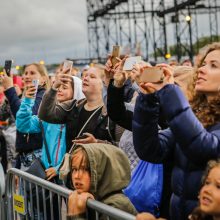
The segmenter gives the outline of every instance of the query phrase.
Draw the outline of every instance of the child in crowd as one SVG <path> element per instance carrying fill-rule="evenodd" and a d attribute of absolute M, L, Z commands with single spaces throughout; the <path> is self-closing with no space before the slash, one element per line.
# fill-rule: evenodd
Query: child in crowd
<path fill-rule="evenodd" d="M 66 134 L 66 126 L 62 124 L 53 124 L 45 122 L 42 122 L 43 130 L 44 128 L 45 138 L 47 143 L 49 147 L 49 151 L 52 162 L 52 168 L 48 162 L 45 148 L 45 144 L 43 144 L 42 156 L 41 159 L 43 163 L 46 168 L 46 173 L 49 181 L 58 174 L 58 169 L 65 153 L 66 153 L 66 142 L 65 138 Z M 35 88 L 34 86 L 29 86 L 26 90 L 25 97 L 22 102 L 19 110 L 17 114 L 16 123 L 17 128 L 20 132 L 33 133 L 40 133 L 41 131 L 40 121 L 37 115 L 32 115 L 31 110 L 34 104 L 34 100 Z M 63 103 L 69 100 L 77 100 L 83 98 L 84 96 L 82 92 L 82 82 L 78 77 L 73 77 L 71 82 L 65 84 L 61 84 L 58 89 L 57 96 L 57 100 L 59 103 Z"/>
<path fill-rule="evenodd" d="M 86 216 L 86 202 L 88 198 L 93 198 L 108 205 L 115 207 L 135 215 L 138 214 L 128 198 L 124 195 L 122 191 L 128 184 L 130 180 L 130 167 L 128 159 L 123 151 L 116 147 L 108 144 L 96 143 L 94 144 L 83 144 L 77 145 L 72 154 L 71 167 L 71 182 L 72 186 L 75 191 L 70 195 L 68 205 L 68 214 L 67 219 L 88 219 L 92 219 L 94 213 L 88 209 L 88 216 Z"/>
<path fill-rule="evenodd" d="M 195 208 L 191 215 L 189 217 L 190 220 L 216 220 L 220 219 L 220 161 L 219 159 L 217 160 L 213 160 L 209 161 L 209 162 L 204 175 L 202 179 L 202 184 L 203 184 L 199 194 L 199 207 Z M 142 213 L 137 215 L 136 220 L 155 220 L 155 217 L 148 213 Z"/>
<path fill-rule="evenodd" d="M 65 138 L 66 134 L 66 126 L 63 124 L 52 124 L 45 122 L 39 120 L 38 116 L 32 114 L 31 110 L 34 104 L 35 100 L 35 94 L 36 90 L 35 86 L 30 85 L 26 88 L 25 97 L 22 101 L 19 111 L 17 113 L 16 121 L 16 125 L 19 131 L 29 133 L 41 133 L 43 127 L 45 139 L 43 143 L 41 160 L 44 165 L 47 179 L 56 183 L 61 184 L 61 181 L 58 180 L 58 170 L 60 166 L 65 153 L 66 153 L 66 142 Z M 65 83 L 60 85 L 58 89 L 57 96 L 57 101 L 60 103 L 68 102 L 70 100 L 77 100 L 83 98 L 84 96 L 82 93 L 82 83 L 80 79 L 76 77 L 72 77 L 72 82 Z M 54 220 L 59 219 L 57 211 L 58 204 L 57 197 L 53 197 Z M 47 143 L 48 147 L 49 154 L 51 159 L 51 164 L 49 163 L 46 151 L 45 141 Z M 47 219 L 51 218 L 50 212 L 47 212 Z M 49 205 L 47 202 L 47 209 L 51 210 Z M 43 212 L 40 213 L 43 215 Z"/>
<path fill-rule="evenodd" d="M 220 219 L 220 160 L 216 160 L 216 161 L 213 160 L 208 163 L 208 165 L 202 181 L 203 185 L 200 191 L 199 196 L 199 207 L 197 207 L 189 218 L 191 220 L 216 220 Z"/>
<path fill-rule="evenodd" d="M 81 100 L 76 103 L 74 102 L 70 102 L 65 105 L 57 105 L 56 99 L 57 87 L 61 84 L 68 82 L 72 76 L 70 74 L 66 74 L 62 71 L 58 75 L 59 77 L 48 92 L 46 92 L 42 100 L 41 106 L 39 110 L 39 118 L 50 123 L 55 123 L 66 124 L 67 128 L 66 137 L 67 151 L 71 148 L 73 139 L 77 143 L 89 143 L 106 142 L 104 141 L 112 142 L 117 139 L 116 134 L 115 124 L 108 118 L 107 111 L 104 105 L 102 94 L 103 84 L 102 79 L 104 75 L 103 71 L 99 68 L 93 67 L 88 70 L 82 81 L 82 91 L 86 98 Z M 76 140 L 80 135 L 82 138 Z M 81 136 L 84 134 L 84 137 Z"/>

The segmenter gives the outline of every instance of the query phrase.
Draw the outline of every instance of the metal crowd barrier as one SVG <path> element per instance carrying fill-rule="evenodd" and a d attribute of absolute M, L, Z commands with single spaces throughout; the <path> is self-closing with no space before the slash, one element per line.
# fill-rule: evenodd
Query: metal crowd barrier
<path fill-rule="evenodd" d="M 6 183 L 6 192 L 7 214 L 7 220 L 23 219 L 26 220 L 32 219 L 45 220 L 47 217 L 47 213 L 50 212 L 50 219 L 46 220 L 66 219 L 66 207 L 68 200 L 69 195 L 72 191 L 68 189 L 58 185 L 42 179 L 20 170 L 20 169 L 10 168 L 7 174 Z M 110 206 L 104 204 L 95 200 L 88 199 L 87 206 L 95 211 L 95 220 L 99 220 L 100 213 L 105 216 L 107 220 L 113 219 L 122 220 L 135 220 L 135 216 Z M 55 195 L 58 202 L 58 216 L 54 216 L 53 209 L 54 197 Z M 16 179 L 18 179 L 20 184 L 16 188 Z M 48 205 L 46 201 L 46 196 L 48 201 L 48 195 L 49 197 L 49 211 L 48 209 Z M 33 195 L 36 191 L 36 197 L 34 202 Z M 43 197 L 42 205 L 40 203 L 40 198 Z"/>
<path fill-rule="evenodd" d="M 6 219 L 5 212 L 5 202 L 4 198 L 5 192 L 5 176 L 3 168 L 1 162 L 0 165 L 0 220 L 2 220 Z"/>

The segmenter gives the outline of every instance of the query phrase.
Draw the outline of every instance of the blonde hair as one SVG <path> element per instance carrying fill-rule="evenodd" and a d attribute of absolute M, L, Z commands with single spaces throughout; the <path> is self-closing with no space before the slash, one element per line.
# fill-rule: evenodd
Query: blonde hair
<path fill-rule="evenodd" d="M 85 164 L 85 165 L 88 169 L 90 168 L 89 159 L 87 154 L 85 150 L 81 146 L 77 147 L 72 153 L 71 158 L 70 162 L 71 160 L 71 165 L 72 163 L 72 161 L 74 157 L 75 157 L 77 153 L 82 152 L 83 155 L 82 160 L 80 164 L 83 165 L 81 164 Z M 72 171 L 72 165 L 70 166 L 71 168 L 71 173 Z"/>
<path fill-rule="evenodd" d="M 36 67 L 38 72 L 40 73 L 41 77 L 44 77 L 45 79 L 45 84 L 42 86 L 46 89 L 49 89 L 50 87 L 50 83 L 48 73 L 46 68 L 45 65 L 44 65 L 37 63 L 30 63 L 32 64 L 25 65 L 24 70 L 25 72 L 26 67 L 31 66 L 32 66 L 32 65 Z"/>
<path fill-rule="evenodd" d="M 96 63 L 92 66 L 97 69 L 98 69 L 98 71 L 100 74 L 101 79 L 103 79 L 105 75 L 105 66 L 102 64 Z"/>
<path fill-rule="evenodd" d="M 174 79 L 176 84 L 179 85 L 179 86 L 189 101 L 192 100 L 194 92 L 194 86 L 195 70 L 193 67 L 187 66 L 175 66 L 174 69 Z"/>

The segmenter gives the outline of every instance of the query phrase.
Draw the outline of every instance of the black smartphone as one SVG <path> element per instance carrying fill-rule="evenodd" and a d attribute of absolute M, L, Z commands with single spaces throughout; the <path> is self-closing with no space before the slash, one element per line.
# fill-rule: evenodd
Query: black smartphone
<path fill-rule="evenodd" d="M 10 76 L 10 73 L 12 64 L 12 60 L 5 60 L 5 63 L 4 68 L 7 75 Z"/>

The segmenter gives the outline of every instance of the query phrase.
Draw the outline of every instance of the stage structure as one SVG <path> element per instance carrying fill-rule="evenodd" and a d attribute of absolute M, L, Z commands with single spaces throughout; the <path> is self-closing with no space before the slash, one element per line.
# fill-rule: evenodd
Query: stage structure
<path fill-rule="evenodd" d="M 218 19 L 220 19 L 220 0 L 87 0 L 87 8 L 89 55 L 90 59 L 96 59 L 100 62 L 104 60 L 107 54 L 111 52 L 112 46 L 117 44 L 122 46 L 122 53 L 129 53 L 133 55 L 142 55 L 145 60 L 163 61 L 171 56 L 168 46 L 176 45 L 175 50 L 176 58 L 179 62 L 183 56 L 188 57 L 192 60 L 194 55 L 198 52 L 199 45 L 193 47 L 200 37 L 210 36 L 210 42 L 216 40 L 219 33 L 219 26 Z"/>

